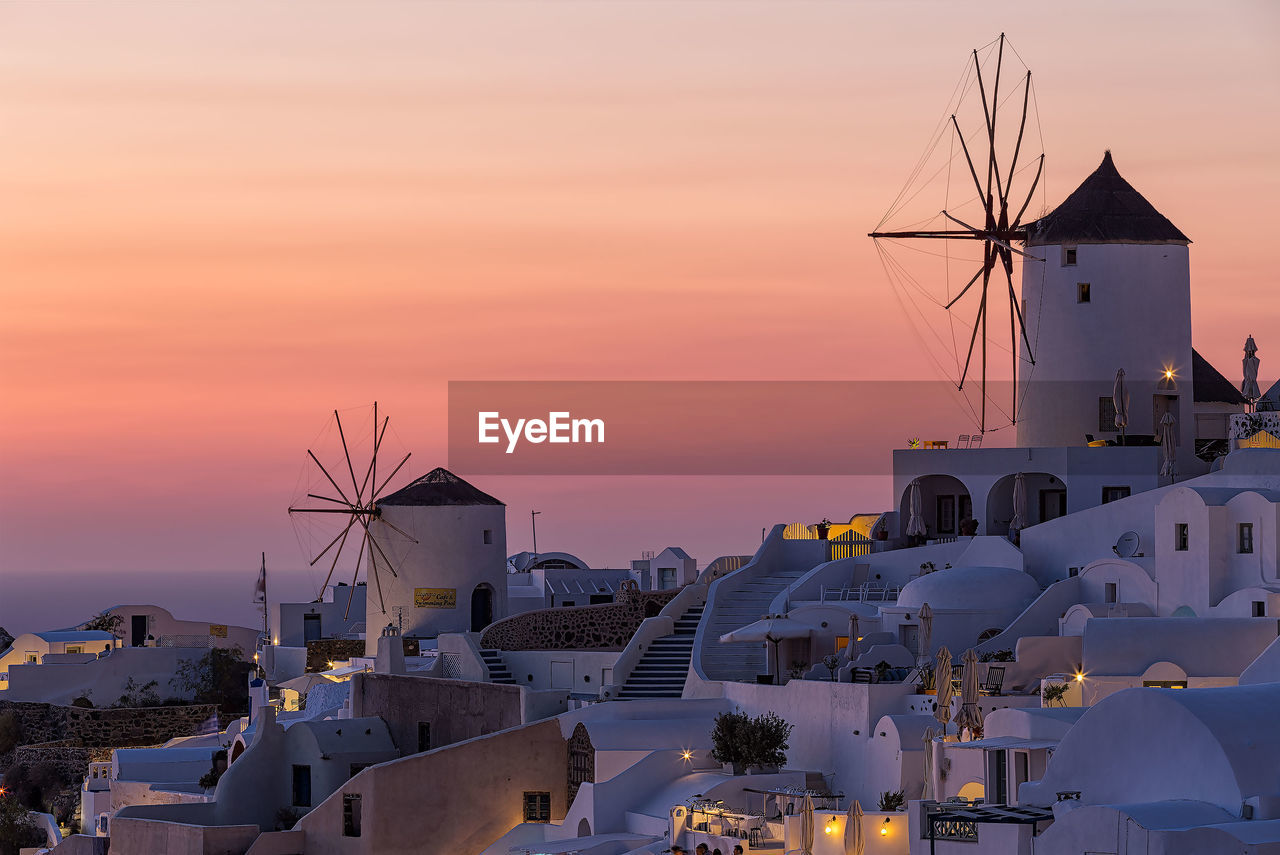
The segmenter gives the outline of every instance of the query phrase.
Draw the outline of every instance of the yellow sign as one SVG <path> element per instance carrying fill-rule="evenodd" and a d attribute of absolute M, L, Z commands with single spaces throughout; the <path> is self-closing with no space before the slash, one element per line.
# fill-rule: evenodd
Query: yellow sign
<path fill-rule="evenodd" d="M 209 624 L 209 634 L 211 637 L 226 638 L 228 637 L 228 625 L 213 624 Z"/>
<path fill-rule="evenodd" d="M 420 608 L 456 609 L 456 589 L 434 588 L 414 588 L 414 607 Z"/>

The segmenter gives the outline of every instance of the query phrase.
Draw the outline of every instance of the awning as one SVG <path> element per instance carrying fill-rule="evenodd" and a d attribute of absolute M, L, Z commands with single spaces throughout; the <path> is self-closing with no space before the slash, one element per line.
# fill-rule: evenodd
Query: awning
<path fill-rule="evenodd" d="M 994 751 L 1000 749 L 1017 749 L 1028 751 L 1045 747 L 1057 747 L 1058 740 L 1029 740 L 1019 736 L 992 736 L 991 739 L 968 742 L 947 742 L 947 749 L 980 749 L 987 751 Z"/>

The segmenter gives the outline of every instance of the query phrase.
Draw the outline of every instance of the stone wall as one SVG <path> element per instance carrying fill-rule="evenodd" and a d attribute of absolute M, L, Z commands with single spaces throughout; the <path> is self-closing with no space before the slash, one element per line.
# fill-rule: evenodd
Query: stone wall
<path fill-rule="evenodd" d="M 76 783 L 77 787 L 88 772 L 88 765 L 92 762 L 108 762 L 111 758 L 112 747 L 87 747 L 70 744 L 71 740 L 62 740 L 51 743 L 23 746 L 16 749 L 14 756 L 14 765 L 24 765 L 30 768 L 42 764 L 50 764 L 57 768 L 62 778 Z"/>
<path fill-rule="evenodd" d="M 385 721 L 397 749 L 404 755 L 418 753 L 420 734 L 430 742 L 424 747 L 432 749 L 518 726 L 522 723 L 523 711 L 522 690 L 517 686 L 413 676 L 365 673 L 355 675 L 350 682 L 353 717 L 379 716 Z"/>
<path fill-rule="evenodd" d="M 623 650 L 644 619 L 655 616 L 678 593 L 678 589 L 658 591 L 623 590 L 619 591 L 615 603 L 584 606 L 548 608 L 519 614 L 492 624 L 482 634 L 480 646 L 486 649 L 515 650 Z"/>
<path fill-rule="evenodd" d="M 345 661 L 353 657 L 362 657 L 365 653 L 365 644 L 364 640 L 332 639 L 320 639 L 308 642 L 306 646 L 307 650 L 306 671 L 312 673 L 324 671 L 329 669 L 329 662 Z"/>
<path fill-rule="evenodd" d="M 210 732 L 216 727 L 217 706 L 211 705 L 166 706 L 161 707 L 96 709 L 27 702 L 0 701 L 0 713 L 10 711 L 17 717 L 22 729 L 22 745 L 29 746 L 58 742 L 81 746 L 130 747 L 156 745 L 177 737 Z"/>

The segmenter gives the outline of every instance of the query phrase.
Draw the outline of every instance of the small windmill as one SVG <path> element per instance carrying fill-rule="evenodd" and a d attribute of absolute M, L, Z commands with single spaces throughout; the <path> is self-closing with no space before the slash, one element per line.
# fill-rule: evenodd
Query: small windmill
<path fill-rule="evenodd" d="M 378 458 L 389 423 L 389 416 L 379 422 L 377 402 L 373 406 L 373 431 L 372 448 L 363 478 L 358 480 L 339 412 L 335 410 L 333 416 L 341 443 L 343 459 L 351 482 L 349 490 L 344 489 L 311 449 L 306 452 L 336 496 L 307 492 L 305 498 L 312 502 L 299 506 L 289 506 L 290 515 L 336 515 L 348 517 L 347 521 L 329 543 L 309 560 L 312 567 L 331 553 L 330 566 L 321 590 L 328 585 L 344 554 L 357 545 L 351 587 L 344 617 L 349 617 L 357 577 L 366 552 L 369 558 L 367 575 L 372 575 L 382 613 L 387 614 L 379 576 L 380 567 L 397 576 L 394 564 L 371 528 L 376 525 L 386 526 L 412 543 L 418 543 L 413 537 L 383 518 L 377 504 L 386 487 L 412 456 L 408 452 L 384 479 L 378 480 Z M 358 534 L 351 540 L 351 532 L 359 526 Z"/>
<path fill-rule="evenodd" d="M 977 369 L 980 379 L 982 400 L 978 426 L 985 433 L 988 428 L 987 410 L 989 302 L 1009 300 L 1009 344 L 1013 367 L 1013 407 L 1008 415 L 1012 423 L 1017 419 L 1018 394 L 1017 389 L 1019 338 L 1025 347 L 1029 364 L 1034 365 L 1034 353 L 1013 280 L 1014 255 L 1040 262 L 1012 245 L 1027 238 L 1023 218 L 1032 202 L 1044 171 L 1044 153 L 1026 161 L 1026 166 L 1036 162 L 1036 170 L 1024 194 L 1020 187 L 1015 194 L 1014 185 L 1023 170 L 1018 167 L 1027 130 L 1032 90 L 1030 70 L 1013 82 L 1015 96 L 1020 85 L 1022 106 L 1016 137 L 1006 164 L 1002 164 L 997 131 L 1007 38 L 1001 33 L 995 52 L 995 70 L 989 94 L 978 49 L 972 52 L 972 66 L 982 107 L 983 125 L 969 137 L 979 139 L 973 151 L 953 111 L 947 121 L 954 145 L 957 141 L 979 202 L 980 215 L 962 219 L 951 210 L 942 209 L 940 228 L 871 231 L 868 236 L 878 241 L 904 240 L 980 241 L 983 254 L 980 265 L 956 295 L 937 301 L 948 312 L 957 311 L 956 306 L 981 282 L 978 299 L 967 301 L 973 324 L 957 388 L 962 391 L 974 368 L 975 350 L 979 355 Z M 931 148 L 916 169 L 912 179 L 899 195 L 899 200 L 914 198 L 924 188 L 914 188 L 914 178 L 929 171 L 922 168 Z M 897 200 L 881 223 L 882 227 L 901 207 Z M 1001 273 L 1006 280 L 1006 289 L 991 281 Z M 954 151 L 944 166 L 950 179 L 950 162 L 956 158 Z M 957 86 L 962 98 L 968 86 Z M 934 140 L 935 147 L 944 135 L 939 132 Z"/>

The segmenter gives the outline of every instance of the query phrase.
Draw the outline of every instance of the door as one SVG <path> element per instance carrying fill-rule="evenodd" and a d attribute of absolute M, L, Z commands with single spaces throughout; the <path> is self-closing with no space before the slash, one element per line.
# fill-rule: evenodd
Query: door
<path fill-rule="evenodd" d="M 1043 522 L 1065 516 L 1067 512 L 1066 491 L 1059 489 L 1054 490 L 1042 490 L 1039 495 L 1040 509 L 1040 521 Z"/>
<path fill-rule="evenodd" d="M 480 632 L 493 621 L 493 590 L 488 584 L 481 584 L 474 589 L 471 600 L 471 632 Z"/>
<path fill-rule="evenodd" d="M 293 785 L 292 789 L 293 807 L 311 807 L 312 803 L 311 786 L 311 769 L 309 765 L 292 765 Z"/>
<path fill-rule="evenodd" d="M 303 620 L 304 644 L 312 641 L 316 641 L 322 638 L 322 632 L 321 615 L 317 614 L 304 614 Z"/>
<path fill-rule="evenodd" d="M 146 641 L 148 620 L 146 615 L 132 615 L 130 623 L 130 646 L 137 647 L 144 646 Z"/>
<path fill-rule="evenodd" d="M 904 624 L 900 626 L 900 642 L 905 647 L 915 656 L 919 656 L 919 626 L 912 624 Z"/>

